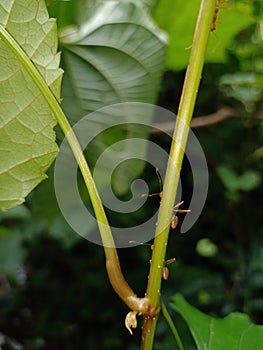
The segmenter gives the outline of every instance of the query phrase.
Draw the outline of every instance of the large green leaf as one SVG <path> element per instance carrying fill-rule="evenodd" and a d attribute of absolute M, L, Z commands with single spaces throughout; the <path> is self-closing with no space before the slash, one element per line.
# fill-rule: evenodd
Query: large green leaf
<path fill-rule="evenodd" d="M 157 5 L 155 12 L 155 17 L 159 25 L 169 34 L 170 42 L 168 49 L 166 60 L 166 69 L 178 70 L 185 68 L 188 63 L 195 25 L 197 18 L 199 7 L 201 1 L 193 0 L 160 0 Z M 248 26 L 256 21 L 252 13 L 253 9 L 247 2 L 241 1 L 229 2 L 222 1 L 216 22 L 216 30 L 211 33 L 206 58 L 206 62 L 218 62 L 222 63 L 226 61 L 227 55 L 227 51 L 235 35 Z"/>
<path fill-rule="evenodd" d="M 197 344 L 198 350 L 238 350 L 259 349 L 263 341 L 263 326 L 252 324 L 247 315 L 240 313 L 232 313 L 224 318 L 215 318 L 201 312 L 186 302 L 182 295 L 176 294 L 172 300 L 172 305 L 181 315 L 187 323 Z"/>
<path fill-rule="evenodd" d="M 108 0 L 86 12 L 86 21 L 79 27 L 68 27 L 60 35 L 60 44 L 62 48 L 62 60 L 65 71 L 65 79 L 63 85 L 63 107 L 72 120 L 76 121 L 85 114 L 115 103 L 131 101 L 154 103 L 159 86 L 165 51 L 165 36 L 154 23 L 143 5 L 136 1 L 114 1 Z"/>
<path fill-rule="evenodd" d="M 63 80 L 63 108 L 73 124 L 79 120 L 87 113 L 109 104 L 124 101 L 137 101 L 154 102 L 161 78 L 166 44 L 166 36 L 157 28 L 147 10 L 140 1 L 123 1 L 75 0 L 73 1 L 53 1 L 49 7 L 50 14 L 57 18 L 60 31 L 60 44 L 62 55 L 62 64 L 65 71 L 65 76 Z M 55 203 L 46 195 L 54 191 L 53 182 L 51 178 L 34 191 L 32 200 L 35 213 L 44 215 L 51 226 L 57 215 L 58 209 Z M 112 183 L 117 193 L 122 194 L 127 191 L 134 178 L 141 172 L 143 162 L 127 162 L 120 168 Z M 121 139 L 124 130 L 113 129 L 110 133 L 100 138 L 92 148 L 89 144 L 86 154 L 90 165 L 94 164 L 97 155 L 108 145 Z M 100 191 L 104 193 L 106 187 L 109 183 L 107 173 L 111 159 L 107 159 L 107 165 L 97 173 L 96 183 Z M 141 127 L 136 129 L 128 125 L 127 137 L 145 137 L 146 133 Z M 94 123 L 89 123 L 87 133 L 96 136 L 98 128 L 98 122 L 95 115 Z M 122 149 L 121 156 L 129 154 L 132 143 L 129 143 L 129 149 Z M 145 150 L 139 149 L 136 155 L 142 155 Z M 146 1 L 147 5 L 153 5 L 154 1 Z M 145 116 L 145 123 L 150 121 L 149 116 Z M 115 153 L 115 160 L 119 155 Z M 107 115 L 107 121 L 111 117 Z M 120 94 L 115 93 L 120 90 Z"/>
<path fill-rule="evenodd" d="M 60 33 L 60 45 L 62 49 L 62 65 L 65 71 L 62 90 L 63 98 L 62 107 L 73 124 L 89 113 L 106 106 L 122 102 L 139 102 L 154 103 L 157 95 L 162 74 L 166 43 L 166 35 L 156 26 L 144 4 L 140 1 L 135 0 L 121 1 L 99 1 L 97 6 L 86 7 L 85 19 L 83 23 L 83 15 L 80 26 L 65 27 Z M 142 172 L 143 162 L 138 162 L 134 167 L 128 162 L 118 171 L 118 178 L 112 181 L 118 184 L 118 193 L 123 193 L 128 190 L 130 184 L 127 180 L 127 172 L 133 180 Z M 87 157 L 90 164 L 95 164 L 97 155 L 109 145 L 104 136 L 105 144 L 97 142 L 95 149 L 88 148 Z M 120 157 L 125 159 L 129 158 L 129 151 L 124 147 L 121 152 L 113 153 L 114 161 Z M 127 126 L 127 134 L 131 140 L 138 136 L 138 129 L 133 126 Z M 97 135 L 96 115 L 87 130 L 93 137 Z M 115 128 L 110 136 L 111 139 L 118 139 L 119 130 Z M 111 121 L 107 115 L 107 122 L 109 126 L 114 125 L 114 115 Z M 140 137 L 147 137 L 147 131 L 140 131 Z M 102 169 L 102 180 L 106 178 L 105 173 L 108 169 Z M 145 122 L 150 123 L 149 116 L 145 116 Z"/>
<path fill-rule="evenodd" d="M 26 195 L 46 177 L 45 173 L 58 153 L 56 148 L 54 128 L 56 121 L 43 97 L 29 75 L 16 57 L 3 41 L 0 41 L 0 157 L 1 161 L 0 170 L 0 210 L 6 210 L 23 202 Z M 20 0 L 3 0 L 0 5 L 0 22 L 15 39 L 31 59 L 57 98 L 59 98 L 62 72 L 59 68 L 60 57 L 57 53 L 57 34 L 55 20 L 49 19 L 44 0 L 31 0 L 27 2 Z"/>
<path fill-rule="evenodd" d="M 79 25 L 87 20 L 87 13 L 93 9 L 101 3 L 109 2 L 106 0 L 76 0 L 64 1 L 50 0 L 46 0 L 47 5 L 50 13 L 52 17 L 56 17 L 58 20 L 58 28 L 60 29 L 66 26 L 71 25 Z M 155 6 L 158 0 L 140 0 L 140 3 L 145 5 L 150 10 Z M 123 0 L 119 0 L 119 3 L 124 1 Z"/>

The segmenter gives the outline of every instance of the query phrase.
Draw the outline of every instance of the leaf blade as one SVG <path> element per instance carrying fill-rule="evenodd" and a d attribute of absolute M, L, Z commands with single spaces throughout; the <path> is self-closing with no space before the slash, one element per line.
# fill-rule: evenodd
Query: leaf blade
<path fill-rule="evenodd" d="M 166 46 L 166 36 L 154 23 L 146 8 L 140 1 L 135 0 L 123 1 L 114 1 L 100 2 L 87 13 L 86 20 L 78 27 L 66 27 L 60 34 L 60 44 L 62 48 L 62 63 L 66 73 L 63 82 L 62 92 L 64 99 L 62 105 L 72 124 L 78 122 L 83 116 L 107 106 L 124 102 L 137 102 L 154 103 L 160 84 Z M 119 173 L 118 180 L 113 180 L 120 195 L 129 190 L 129 185 L 125 179 L 127 172 L 133 173 L 133 179 L 137 178 L 143 168 L 142 162 L 138 163 L 136 167 L 130 167 L 127 161 L 127 167 L 123 167 Z M 89 148 L 86 154 L 89 164 L 95 164 L 98 146 L 96 150 Z M 138 132 L 134 127 L 127 126 L 127 132 L 131 139 L 136 137 Z M 120 156 L 117 151 L 113 154 L 114 160 L 125 156 L 129 158 L 128 146 Z M 92 122 L 87 131 L 92 135 L 96 135 Z M 149 122 L 149 118 L 145 116 L 145 122 Z M 141 136 L 146 138 L 148 133 Z M 108 117 L 106 121 L 110 124 Z"/>
<path fill-rule="evenodd" d="M 172 307 L 177 310 L 187 323 L 196 342 L 198 350 L 244 350 L 251 348 L 251 344 L 258 345 L 262 343 L 263 339 L 263 326 L 256 325 L 251 323 L 247 315 L 236 312 L 230 314 L 224 318 L 215 318 L 203 313 L 186 302 L 183 296 L 177 293 L 172 299 Z"/>
<path fill-rule="evenodd" d="M 159 86 L 159 81 L 161 74 L 166 42 L 165 35 L 153 23 L 143 6 L 134 1 L 121 2 L 109 1 L 100 4 L 93 15 L 79 28 L 67 28 L 61 32 L 60 40 L 63 50 L 63 58 L 66 72 L 65 79 L 67 79 L 70 71 L 70 82 L 76 85 L 70 92 L 77 95 L 75 99 L 87 104 L 83 105 L 80 116 L 111 104 L 132 101 L 153 103 Z M 64 103 L 65 110 L 76 101 L 68 96 Z M 66 96 L 70 87 L 64 83 Z M 83 74 L 89 83 L 84 85 Z M 79 69 L 72 70 L 73 62 Z M 97 96 L 99 88 L 102 92 L 101 96 Z M 77 62 L 76 57 L 81 61 Z"/>
<path fill-rule="evenodd" d="M 45 172 L 53 161 L 57 153 L 54 129 L 56 121 L 46 102 L 29 75 L 12 51 L 2 40 L 0 44 L 0 126 L 0 156 L 1 160 L 0 171 L 0 210 L 6 210 L 22 203 L 29 192 L 46 178 Z M 62 72 L 59 68 L 59 56 L 57 52 L 56 22 L 49 18 L 43 1 L 32 0 L 29 7 L 25 7 L 22 1 L 3 2 L 0 6 L 0 22 L 13 37 L 32 61 L 59 100 Z"/>

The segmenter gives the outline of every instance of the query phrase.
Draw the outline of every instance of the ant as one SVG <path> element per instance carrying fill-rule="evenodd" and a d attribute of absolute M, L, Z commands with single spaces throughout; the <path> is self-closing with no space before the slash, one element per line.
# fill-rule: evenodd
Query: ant
<path fill-rule="evenodd" d="M 218 0 L 217 2 L 213 16 L 211 27 L 211 32 L 215 31 L 216 29 L 216 25 L 217 19 L 221 4 L 225 2 L 227 2 L 227 0 Z"/>
<path fill-rule="evenodd" d="M 176 214 L 177 212 L 180 213 L 185 213 L 190 212 L 190 210 L 180 209 L 175 209 L 177 208 L 185 202 L 183 201 L 181 201 L 181 202 L 175 205 L 173 209 L 173 212 L 170 225 L 172 229 L 175 229 L 177 227 L 178 223 L 178 218 Z M 160 192 L 159 193 L 149 194 L 143 194 L 142 197 L 149 196 L 147 197 L 158 196 L 161 200 L 163 195 L 162 186 L 162 181 L 158 168 L 156 168 L 156 174 L 158 178 L 160 188 Z"/>
<path fill-rule="evenodd" d="M 215 10 L 213 16 L 211 27 L 211 32 L 215 31 L 216 29 L 216 24 L 218 13 L 220 9 L 220 2 L 222 1 L 218 0 L 217 4 L 215 8 Z"/>

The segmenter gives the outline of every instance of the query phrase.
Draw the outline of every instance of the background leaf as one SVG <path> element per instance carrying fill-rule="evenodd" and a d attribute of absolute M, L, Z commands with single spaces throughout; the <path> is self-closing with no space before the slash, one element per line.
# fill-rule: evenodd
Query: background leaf
<path fill-rule="evenodd" d="M 234 170 L 234 169 L 228 166 L 224 165 L 220 165 L 217 169 L 217 173 L 224 185 L 226 189 L 226 194 L 229 199 L 236 201 L 239 195 L 238 192 L 241 191 L 249 191 L 253 190 L 259 186 L 261 182 L 261 178 L 259 173 L 254 170 L 246 170 L 242 175 L 238 175 Z"/>
<path fill-rule="evenodd" d="M 157 5 L 155 11 L 155 18 L 157 22 L 169 35 L 170 43 L 168 49 L 166 60 L 166 69 L 177 70 L 184 69 L 188 62 L 195 24 L 197 19 L 198 10 L 200 5 L 200 1 L 192 0 L 187 1 L 181 0 L 160 0 Z M 222 1 L 216 23 L 216 30 L 211 35 L 206 57 L 206 62 L 225 62 L 227 57 L 227 51 L 235 35 L 248 26 L 256 21 L 252 13 L 252 8 L 249 4 L 245 4 L 244 1 Z"/>
<path fill-rule="evenodd" d="M 182 295 L 176 294 L 172 300 L 172 305 L 181 315 L 187 323 L 196 342 L 198 350 L 240 350 L 255 349 L 259 347 L 263 340 L 263 326 L 256 325 L 251 323 L 247 315 L 239 313 L 233 313 L 222 319 L 209 316 L 201 312 L 186 302 Z"/>
<path fill-rule="evenodd" d="M 158 92 L 163 66 L 166 44 L 166 35 L 156 26 L 151 17 L 146 6 L 141 1 L 131 0 L 127 1 L 105 1 L 87 2 L 79 1 L 72 18 L 70 8 L 74 6 L 73 2 L 55 4 L 49 9 L 54 16 L 60 16 L 67 11 L 68 19 L 63 18 L 59 25 L 64 27 L 60 32 L 60 46 L 62 50 L 62 66 L 65 71 L 62 90 L 63 100 L 62 107 L 73 125 L 84 116 L 106 106 L 122 102 L 139 102 L 154 103 Z M 89 145 L 86 155 L 91 166 L 95 165 L 98 155 L 109 146 L 110 140 L 120 140 L 119 133 L 126 139 L 128 134 L 131 140 L 136 137 L 147 138 L 149 131 L 130 125 L 125 130 L 116 128 L 96 142 L 94 147 Z M 133 162 L 127 162 L 121 166 L 112 181 L 112 185 L 120 195 L 128 191 L 131 183 L 127 180 L 127 173 L 129 174 L 131 181 L 140 175 L 144 166 L 143 161 Z M 112 153 L 113 159 L 130 159 L 128 147 Z M 92 135 L 97 136 L 96 115 L 93 124 L 91 122 L 87 131 Z M 103 185 L 107 178 L 106 173 L 112 171 L 106 167 L 101 170 L 101 179 L 96 180 Z M 114 116 L 106 116 L 107 123 L 114 124 Z M 147 149 L 140 150 L 143 159 Z M 145 116 L 145 122 L 150 123 L 150 116 Z M 72 21 L 72 26 L 67 25 Z M 112 163 L 111 159 L 107 160 Z"/>
<path fill-rule="evenodd" d="M 22 246 L 22 238 L 20 232 L 12 232 L 12 230 L 9 230 L 0 226 L 0 261 L 1 271 L 5 272 L 9 277 L 15 280 L 17 276 L 19 265 L 22 265 L 24 258 L 25 253 Z"/>
<path fill-rule="evenodd" d="M 57 123 L 46 102 L 36 87 L 31 78 L 11 51 L 4 43 L 0 40 L 0 156 L 1 160 L 0 173 L 0 209 L 5 210 L 24 202 L 26 195 L 46 177 L 45 173 L 56 156 L 57 150 L 53 128 Z M 21 46 L 31 59 L 54 93 L 59 99 L 62 72 L 59 68 L 59 56 L 57 52 L 57 34 L 55 21 L 49 17 L 43 0 L 30 0 L 30 6 L 26 6 L 22 0 L 12 1 L 5 1 L 0 4 L 0 22 Z"/>
<path fill-rule="evenodd" d="M 62 48 L 62 62 L 66 72 L 63 87 L 63 107 L 73 122 L 77 121 L 80 117 L 105 106 L 121 102 L 133 101 L 153 103 L 159 87 L 165 50 L 165 35 L 155 25 L 143 5 L 136 1 L 106 1 L 86 12 L 86 21 L 79 27 L 67 27 L 60 35 L 60 44 Z"/>

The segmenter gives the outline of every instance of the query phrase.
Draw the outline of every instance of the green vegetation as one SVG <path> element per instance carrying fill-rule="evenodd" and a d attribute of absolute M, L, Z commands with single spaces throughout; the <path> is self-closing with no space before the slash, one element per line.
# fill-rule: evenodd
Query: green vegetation
<path fill-rule="evenodd" d="M 0 5 L 0 135 L 1 161 L 0 184 L 0 203 L 2 211 L 0 217 L 0 333 L 2 350 L 22 347 L 26 349 L 139 349 L 162 349 L 245 349 L 259 347 L 263 334 L 263 321 L 262 279 L 263 261 L 261 216 L 263 70 L 262 6 L 261 1 L 193 1 L 101 1 L 97 0 L 47 1 L 48 13 L 43 0 L 33 0 L 27 8 L 21 0 L 12 0 Z M 153 207 L 159 208 L 159 198 L 148 198 L 143 208 L 131 214 L 120 215 L 107 209 L 105 214 L 91 176 L 97 157 L 117 140 L 138 137 L 138 131 L 131 123 L 125 131 L 118 127 L 98 137 L 85 154 L 89 168 L 73 133 L 67 134 L 71 126 L 88 113 L 118 102 L 140 102 L 155 103 L 177 113 L 179 109 L 174 135 L 179 144 L 171 143 L 167 136 L 144 129 L 140 131 L 140 137 L 151 140 L 172 154 L 172 160 L 181 171 L 184 206 L 190 203 L 192 188 L 191 168 L 183 156 L 188 130 L 180 127 L 180 120 L 192 126 L 205 152 L 209 169 L 209 191 L 207 201 L 199 220 L 185 235 L 178 232 L 184 216 L 179 213 L 179 226 L 174 230 L 170 229 L 171 214 L 174 203 L 179 174 L 170 163 L 166 174 L 157 226 L 153 252 L 146 246 L 118 250 L 119 258 L 113 245 L 108 220 L 120 227 L 127 227 L 152 215 Z M 64 220 L 56 201 L 53 182 L 53 163 L 62 137 L 66 133 L 84 179 L 79 178 L 79 189 L 87 207 L 93 206 L 104 242 L 111 243 L 104 250 L 77 235 Z M 160 190 L 154 167 L 137 160 L 124 163 L 113 177 L 112 185 L 118 197 L 127 202 L 131 195 L 130 184 L 138 177 L 146 180 L 152 194 Z M 124 318 L 132 310 L 139 323 L 131 336 L 124 326 Z M 100 195 L 107 189 L 108 166 L 98 177 Z M 163 261 L 174 257 L 176 261 L 168 266 L 169 278 L 161 283 Z M 118 150 L 111 156 L 119 158 L 130 151 L 124 147 L 121 154 Z M 63 80 L 57 52 L 57 40 L 61 56 L 61 67 L 64 71 Z M 91 237 L 96 228 L 91 224 L 86 230 Z M 49 19 L 48 11 L 58 22 L 58 35 L 54 21 Z M 96 135 L 96 125 L 90 124 L 90 133 Z M 205 62 L 200 85 L 198 89 L 204 58 Z M 191 70 L 184 80 L 188 63 Z M 199 21 L 193 38 L 198 12 Z M 151 122 L 151 115 L 146 115 L 147 123 Z M 141 157 L 148 151 L 142 148 Z M 164 230 L 159 232 L 159 222 Z M 161 288 L 162 302 L 158 293 Z M 209 44 L 205 55 L 208 36 Z M 108 275 L 105 268 L 105 255 Z"/>

